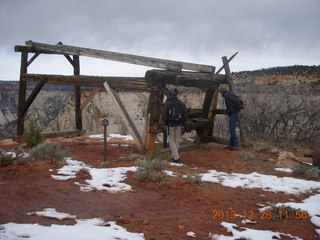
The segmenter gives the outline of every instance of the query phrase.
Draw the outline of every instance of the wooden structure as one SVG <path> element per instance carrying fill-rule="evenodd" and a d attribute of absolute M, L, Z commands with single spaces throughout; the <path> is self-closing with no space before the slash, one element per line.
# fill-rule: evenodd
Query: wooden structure
<path fill-rule="evenodd" d="M 232 91 L 230 71 L 228 63 L 233 57 L 228 60 L 225 56 L 223 59 L 223 68 L 227 74 L 223 75 L 215 73 L 215 67 L 206 65 L 197 64 L 175 61 L 132 55 L 65 45 L 61 43 L 53 45 L 27 41 L 25 46 L 15 46 L 15 52 L 21 52 L 21 64 L 19 90 L 17 132 L 18 137 L 23 135 L 24 131 L 24 117 L 28 109 L 45 83 L 74 85 L 76 131 L 82 131 L 82 116 L 81 112 L 89 102 L 101 88 L 105 88 L 111 95 L 119 110 L 121 116 L 133 138 L 138 148 L 142 153 L 153 150 L 155 146 L 156 135 L 164 130 L 161 120 L 161 112 L 164 96 L 168 92 L 167 85 L 172 85 L 205 89 L 206 93 L 202 109 L 197 111 L 190 110 L 186 128 L 187 131 L 196 130 L 200 139 L 207 137 L 210 133 L 209 129 L 212 129 L 215 115 L 220 111 L 215 111 L 217 105 L 219 85 L 228 83 Z M 80 75 L 80 56 L 85 56 L 123 62 L 157 68 L 146 72 L 145 77 L 110 77 L 88 76 Z M 141 90 L 150 92 L 144 130 L 142 135 L 139 133 L 125 108 L 117 94 L 116 90 L 119 89 Z M 74 70 L 74 75 L 70 76 L 60 75 L 34 74 L 28 74 L 27 67 L 41 54 L 54 54 L 63 55 L 70 63 Z M 81 102 L 81 86 L 95 87 L 89 96 Z M 26 99 L 26 85 L 28 81 L 38 82 L 29 96 Z M 28 55 L 34 54 L 29 60 Z"/>

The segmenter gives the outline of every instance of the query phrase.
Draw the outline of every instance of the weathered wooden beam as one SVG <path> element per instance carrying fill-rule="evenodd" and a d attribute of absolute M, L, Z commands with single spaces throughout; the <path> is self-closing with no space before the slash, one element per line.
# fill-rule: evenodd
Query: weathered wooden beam
<path fill-rule="evenodd" d="M 76 66 L 73 64 L 75 64 L 72 58 L 68 55 L 64 55 L 65 57 L 74 68 Z"/>
<path fill-rule="evenodd" d="M 25 115 L 25 114 L 31 105 L 38 94 L 41 90 L 42 88 L 45 84 L 47 80 L 46 78 L 43 78 L 34 88 L 32 92 L 29 96 L 25 103 L 22 111 L 18 113 L 20 117 Z"/>
<path fill-rule="evenodd" d="M 231 56 L 228 60 L 228 63 L 230 63 L 233 58 L 239 53 L 237 51 L 235 54 Z M 218 74 L 224 69 L 224 65 L 220 67 L 220 69 L 214 74 Z"/>
<path fill-rule="evenodd" d="M 87 105 L 100 90 L 101 88 L 99 87 L 97 87 L 95 88 L 91 91 L 89 95 L 82 103 L 80 107 L 80 110 L 83 110 Z"/>
<path fill-rule="evenodd" d="M 91 76 L 81 75 L 77 76 L 71 75 L 57 75 L 35 74 L 22 74 L 22 80 L 25 81 L 39 82 L 42 78 L 47 78 L 47 83 L 57 84 L 72 85 L 84 86 L 93 87 L 104 87 L 103 82 L 107 81 L 113 89 L 121 89 L 143 90 L 148 91 L 148 85 L 147 81 L 143 78 L 135 77 L 113 77 Z"/>
<path fill-rule="evenodd" d="M 143 143 L 145 148 L 147 152 L 154 150 L 155 146 L 155 144 L 156 136 L 158 132 L 153 130 L 155 129 L 159 129 L 159 125 L 162 109 L 163 101 L 164 97 L 165 85 L 154 86 L 150 93 L 147 110 L 147 116 L 145 122 L 143 136 Z"/>
<path fill-rule="evenodd" d="M 112 98 L 119 111 L 119 113 L 128 130 L 131 134 L 133 138 L 136 145 L 141 153 L 145 153 L 146 151 L 142 143 L 142 140 L 140 134 L 131 118 L 116 92 L 111 88 L 107 81 L 104 84 L 105 89 L 110 93 L 110 95 Z"/>
<path fill-rule="evenodd" d="M 18 105 L 17 127 L 17 136 L 22 136 L 24 132 L 24 114 L 22 114 L 24 110 L 26 95 L 26 81 L 25 83 L 22 79 L 23 74 L 27 73 L 28 59 L 28 53 L 26 52 L 22 52 L 21 55 L 20 77 L 19 86 Z"/>
<path fill-rule="evenodd" d="M 28 66 L 41 54 L 39 53 L 35 53 L 32 57 L 27 63 L 27 67 Z"/>
<path fill-rule="evenodd" d="M 198 118 L 194 118 L 192 119 L 188 119 L 185 124 L 185 129 L 188 131 L 200 129 L 208 128 L 212 127 L 212 123 L 213 123 L 211 119 Z"/>
<path fill-rule="evenodd" d="M 112 52 L 86 48 L 60 44 L 54 45 L 40 43 L 31 41 L 27 41 L 26 46 L 34 47 L 34 50 L 39 51 L 45 51 L 52 52 L 57 54 L 70 55 L 74 55 L 91 57 L 104 59 L 140 65 L 151 67 L 167 69 L 167 70 L 180 71 L 183 69 L 204 72 L 214 73 L 215 67 L 213 66 L 191 63 L 154 58 L 147 57 L 128 54 Z"/>
<path fill-rule="evenodd" d="M 177 72 L 158 70 L 150 70 L 145 73 L 145 78 L 148 82 L 151 87 L 158 84 L 171 84 L 175 85 L 188 87 L 207 88 L 220 85 L 221 84 L 227 84 L 227 80 L 225 75 L 220 75 L 204 73 L 187 72 L 175 73 Z"/>
<path fill-rule="evenodd" d="M 54 132 L 42 133 L 41 135 L 45 137 L 46 138 L 64 137 L 78 136 L 82 135 L 86 133 L 86 130 L 72 130 L 68 131 L 64 131 Z"/>
<path fill-rule="evenodd" d="M 82 130 L 82 112 L 80 108 L 81 104 L 81 86 L 74 86 L 75 107 L 75 116 L 76 130 Z M 79 76 L 80 74 L 80 64 L 79 57 L 78 55 L 74 55 L 73 58 L 74 74 L 75 76 Z"/>

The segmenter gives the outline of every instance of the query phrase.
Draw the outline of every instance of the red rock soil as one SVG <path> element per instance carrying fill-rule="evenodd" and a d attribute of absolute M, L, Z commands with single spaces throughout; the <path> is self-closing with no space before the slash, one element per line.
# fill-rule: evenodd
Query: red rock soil
<path fill-rule="evenodd" d="M 39 211 L 45 208 L 55 208 L 60 212 L 74 214 L 83 219 L 101 218 L 107 221 L 115 221 L 130 231 L 144 234 L 146 239 L 158 240 L 163 239 L 192 239 L 185 234 L 190 231 L 196 232 L 196 239 L 209 239 L 209 233 L 229 235 L 220 224 L 222 221 L 235 223 L 239 226 L 263 230 L 270 230 L 294 235 L 304 239 L 315 239 L 315 226 L 308 220 L 297 220 L 289 211 L 289 218 L 278 220 L 262 220 L 258 210 L 258 204 L 265 204 L 269 202 L 287 202 L 291 199 L 300 202 L 311 194 L 303 194 L 298 196 L 281 193 L 266 192 L 260 189 L 254 189 L 232 188 L 213 183 L 206 183 L 200 186 L 191 184 L 184 178 L 174 177 L 167 177 L 160 185 L 152 182 L 142 183 L 135 180 L 133 173 L 129 173 L 125 182 L 131 185 L 135 191 L 115 194 L 102 191 L 81 192 L 74 179 L 66 181 L 58 181 L 51 178 L 49 169 L 57 169 L 48 163 L 34 163 L 23 166 L 10 166 L 0 169 L 0 224 L 11 222 L 20 223 L 38 223 L 43 225 L 60 224 L 75 224 L 74 220 L 58 220 L 26 214 L 30 212 Z M 214 169 L 218 171 L 244 173 L 258 172 L 264 174 L 273 174 L 279 176 L 292 176 L 291 174 L 274 171 L 274 164 L 268 160 L 272 155 L 255 151 L 251 148 L 238 151 L 224 150 L 221 145 L 207 144 L 183 151 L 181 155 L 182 161 L 187 167 L 171 167 L 170 170 L 183 173 L 203 173 L 210 169 Z M 100 167 L 103 160 L 103 144 L 101 140 L 80 137 L 76 138 L 60 138 L 49 140 L 59 142 L 70 157 L 95 167 Z M 136 151 L 132 144 L 128 147 L 119 145 L 123 140 L 112 140 L 116 145 L 109 144 L 107 150 L 107 159 L 110 167 L 125 166 L 131 166 L 135 163 L 127 157 Z M 257 224 L 241 224 L 242 218 L 232 219 L 226 215 L 219 219 L 213 219 L 215 210 L 224 212 L 233 210 L 242 215 L 244 211 L 252 211 Z M 19 144 L 10 140 L 1 140 L 0 149 L 8 151 Z M 240 156 L 241 151 L 251 152 L 256 155 L 256 159 L 251 161 L 243 160 Z M 77 175 L 77 181 L 83 181 L 89 177 L 82 172 Z"/>

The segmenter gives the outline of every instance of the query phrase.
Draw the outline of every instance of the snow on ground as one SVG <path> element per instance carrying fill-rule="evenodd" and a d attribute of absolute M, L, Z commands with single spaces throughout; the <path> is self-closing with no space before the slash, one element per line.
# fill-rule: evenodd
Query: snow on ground
<path fill-rule="evenodd" d="M 75 178 L 77 173 L 81 170 L 85 170 L 91 175 L 92 179 L 85 180 L 86 184 L 81 184 L 75 181 L 75 184 L 79 185 L 82 191 L 91 191 L 95 189 L 98 190 L 104 190 L 110 192 L 121 192 L 133 190 L 131 186 L 121 182 L 126 179 L 126 175 L 128 171 L 135 172 L 137 167 L 129 167 L 107 168 L 93 168 L 87 165 L 80 161 L 74 160 L 67 158 L 66 163 L 68 164 L 58 170 L 58 175 L 51 175 L 53 179 L 58 180 L 67 180 L 73 178 Z"/>
<path fill-rule="evenodd" d="M 276 171 L 280 171 L 290 173 L 294 172 L 293 171 L 293 170 L 289 168 L 275 168 Z"/>
<path fill-rule="evenodd" d="M 232 236 L 227 236 L 215 234 L 209 234 L 209 238 L 210 236 L 212 240 L 227 240 L 248 239 L 253 239 L 266 240 L 281 239 L 281 237 L 290 237 L 291 239 L 298 240 L 304 240 L 298 237 L 294 236 L 290 234 L 286 234 L 278 232 L 274 232 L 269 230 L 259 230 L 241 227 L 240 228 L 240 230 L 236 230 L 239 229 L 239 228 L 236 224 L 232 223 L 222 222 L 221 225 L 222 226 L 227 229 L 227 232 L 231 232 Z"/>
<path fill-rule="evenodd" d="M 57 212 L 55 208 L 46 208 L 42 211 L 38 211 L 29 213 L 26 214 L 29 215 L 34 215 L 46 217 L 53 218 L 60 220 L 67 219 L 76 219 L 77 217 L 76 215 L 72 215 L 70 214 Z"/>
<path fill-rule="evenodd" d="M 320 236 L 320 194 L 318 194 L 311 196 L 303 201 L 302 203 L 289 202 L 287 203 L 278 203 L 277 202 L 276 207 L 287 206 L 285 207 L 290 207 L 294 209 L 299 209 L 302 211 L 307 211 L 311 221 L 316 227 L 319 227 L 319 229 L 316 229 L 317 234 Z M 271 207 L 265 207 L 261 209 L 259 210 L 267 210 Z"/>
<path fill-rule="evenodd" d="M 224 172 L 219 172 L 215 170 L 209 170 L 208 172 L 200 175 L 202 177 L 202 181 L 217 183 L 226 186 L 235 188 L 239 187 L 246 188 L 260 188 L 266 191 L 279 192 L 283 192 L 289 194 L 298 194 L 308 192 L 313 190 L 320 189 L 320 182 L 300 179 L 289 177 L 279 177 L 272 175 L 267 175 L 256 173 L 247 174 L 233 173 L 229 174 Z M 131 186 L 121 182 L 126 179 L 126 175 L 129 171 L 134 172 L 137 170 L 135 166 L 129 167 L 105 168 L 95 168 L 88 166 L 82 162 L 68 158 L 66 159 L 67 165 L 57 170 L 58 175 L 50 175 L 56 180 L 67 180 L 76 177 L 77 172 L 84 170 L 90 174 L 92 178 L 91 180 L 85 180 L 86 184 L 81 184 L 77 182 L 75 184 L 79 185 L 82 191 L 103 190 L 110 192 L 123 192 L 132 190 Z M 175 172 L 169 171 L 164 172 L 169 176 L 176 176 Z M 170 165 L 175 166 L 175 163 Z"/>
<path fill-rule="evenodd" d="M 298 194 L 303 193 L 317 189 L 320 189 L 320 182 L 300 179 L 289 177 L 279 177 L 272 175 L 268 175 L 260 174 L 255 172 L 248 174 L 233 173 L 229 174 L 224 172 L 219 172 L 215 170 L 210 170 L 204 174 L 200 174 L 202 177 L 202 181 L 217 183 L 219 183 L 225 186 L 236 188 L 238 187 L 247 188 L 260 188 L 266 191 L 279 192 L 283 192 L 287 194 Z"/>
<path fill-rule="evenodd" d="M 133 233 L 129 232 L 124 228 L 111 221 L 110 222 L 106 222 L 100 219 L 95 218 L 93 219 L 84 219 L 82 220 L 76 219 L 76 225 L 58 225 L 54 224 L 50 226 L 44 226 L 37 224 L 25 224 L 9 223 L 0 225 L 0 239 L 13 240 L 23 239 L 34 240 L 44 240 L 42 239 L 51 240 L 63 239 L 74 240 L 144 240 L 144 233 Z M 70 214 L 57 212 L 53 209 L 49 208 L 42 211 L 39 211 L 40 215 L 58 219 L 62 216 L 75 216 Z"/>
<path fill-rule="evenodd" d="M 113 138 L 119 138 L 127 141 L 129 140 L 133 140 L 133 137 L 130 135 L 113 134 L 108 134 L 107 138 L 107 142 L 108 141 Z M 96 138 L 101 139 L 99 138 L 103 139 L 104 137 L 104 135 L 103 134 L 100 134 L 96 135 L 90 135 L 89 138 Z"/>

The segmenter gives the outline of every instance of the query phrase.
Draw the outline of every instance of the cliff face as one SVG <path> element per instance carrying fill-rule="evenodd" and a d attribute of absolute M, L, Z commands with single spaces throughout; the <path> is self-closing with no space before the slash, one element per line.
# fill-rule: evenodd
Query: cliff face
<path fill-rule="evenodd" d="M 300 91 L 301 86 L 310 88 L 313 95 L 318 94 L 320 83 L 320 66 L 313 66 L 311 67 L 301 66 L 264 69 L 257 71 L 249 71 L 233 73 L 233 79 L 235 83 L 237 92 L 242 96 L 246 96 L 249 102 L 248 94 L 257 93 L 261 95 L 278 90 L 280 86 L 292 86 L 292 91 Z M 37 125 L 45 132 L 75 130 L 75 119 L 73 94 L 72 87 L 68 86 L 54 85 L 46 84 L 37 97 L 29 109 L 26 116 L 26 122 L 32 119 L 36 121 Z M 102 89 L 89 103 L 82 111 L 83 123 L 83 128 L 90 134 L 98 134 L 104 132 L 101 125 L 102 119 L 109 119 L 108 133 L 128 133 L 125 126 L 122 121 L 117 109 L 110 96 Z M 18 106 L 18 82 L 0 81 L 0 139 L 6 138 L 10 138 L 15 135 L 16 127 L 16 119 Z M 142 133 L 147 107 L 149 92 L 119 92 L 119 95 L 129 114 L 140 132 Z M 185 102 L 189 108 L 201 108 L 204 100 L 204 92 L 200 90 L 179 88 L 181 93 L 178 97 Z M 36 84 L 28 83 L 27 97 Z M 82 101 L 89 95 L 90 91 L 82 90 Z M 253 83 L 259 85 L 259 89 L 254 91 L 250 87 Z"/>

